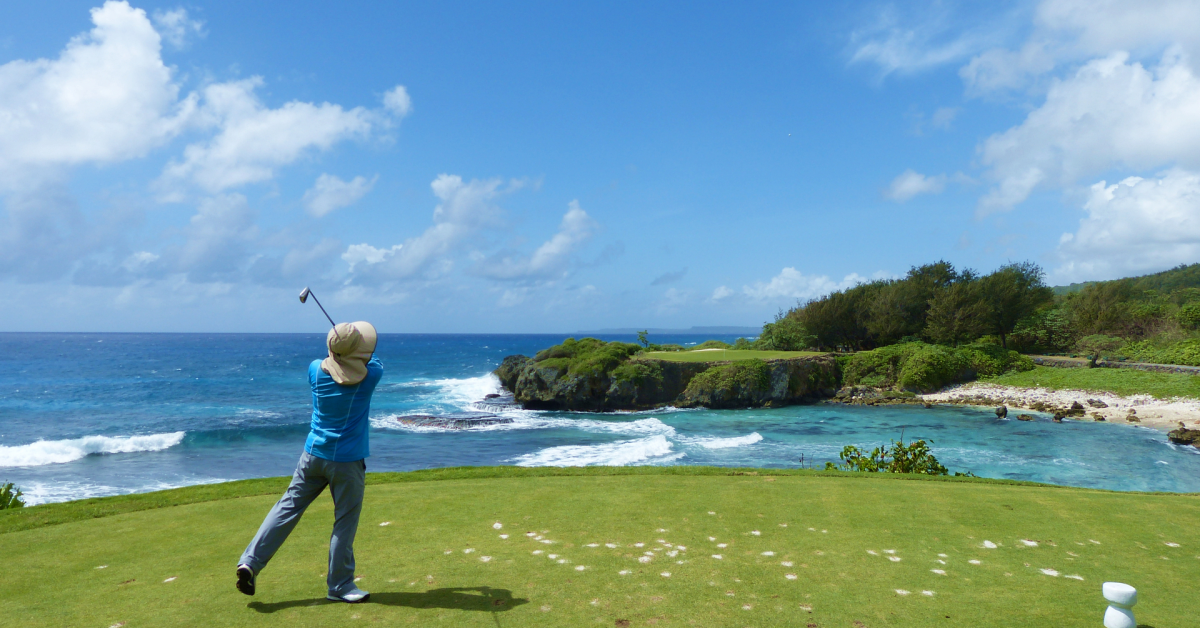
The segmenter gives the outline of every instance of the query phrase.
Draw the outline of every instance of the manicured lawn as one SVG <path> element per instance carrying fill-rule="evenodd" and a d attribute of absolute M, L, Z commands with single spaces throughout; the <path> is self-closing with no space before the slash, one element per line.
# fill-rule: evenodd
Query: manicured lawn
<path fill-rule="evenodd" d="M 1074 389 L 1112 392 L 1119 395 L 1146 394 L 1163 399 L 1177 397 L 1200 398 L 1200 376 L 1174 373 L 1162 373 L 1139 371 L 1131 369 L 1101 368 L 1058 368 L 1037 366 L 1034 370 L 980 379 L 987 383 L 1023 387 L 1039 387 L 1057 390 Z"/>
<path fill-rule="evenodd" d="M 114 498 L 127 512 L 94 518 L 98 504 L 46 506 L 64 523 L 52 524 L 34 508 L 1 517 L 9 557 L 0 579 L 0 615 L 9 625 L 150 626 L 324 626 L 358 622 L 423 626 L 958 626 L 1099 626 L 1104 607 L 1099 585 L 1106 580 L 1124 581 L 1139 588 L 1138 623 L 1161 628 L 1194 624 L 1195 583 L 1200 579 L 1200 495 L 1130 494 L 973 480 L 925 481 L 908 477 L 759 470 L 755 476 L 720 468 L 478 469 L 371 475 L 356 547 L 360 586 L 373 592 L 370 604 L 346 605 L 323 601 L 326 554 L 332 511 L 329 498 L 320 498 L 258 581 L 259 595 L 248 599 L 233 588 L 235 560 L 277 496 L 259 494 L 275 480 L 196 488 L 208 500 L 163 507 L 163 502 Z M 23 530 L 12 522 L 30 517 L 38 523 Z M 171 492 L 179 504 L 189 500 L 185 489 Z"/>
<path fill-rule="evenodd" d="M 824 354 L 819 352 L 795 351 L 769 351 L 720 349 L 718 350 L 684 351 L 676 352 L 645 352 L 641 357 L 660 360 L 682 362 L 704 362 L 727 361 L 751 359 L 761 359 L 766 360 L 818 356 Z"/>

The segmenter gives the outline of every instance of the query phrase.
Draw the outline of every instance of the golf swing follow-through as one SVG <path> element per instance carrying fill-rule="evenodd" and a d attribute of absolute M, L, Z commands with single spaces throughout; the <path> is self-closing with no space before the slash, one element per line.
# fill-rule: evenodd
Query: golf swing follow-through
<path fill-rule="evenodd" d="M 364 321 L 336 324 L 307 287 L 299 295 L 302 304 L 311 296 L 333 326 L 327 335 L 328 357 L 312 361 L 308 369 L 313 408 L 309 435 L 289 487 L 268 514 L 240 559 L 236 570 L 238 590 L 247 595 L 255 595 L 257 577 L 294 528 L 305 510 L 328 485 L 334 502 L 335 518 L 331 537 L 327 578 L 327 599 L 352 603 L 366 601 L 370 594 L 354 585 L 355 566 L 353 544 L 358 525 L 365 485 L 365 459 L 369 456 L 368 419 L 371 397 L 383 374 L 382 364 L 373 357 L 377 342 L 377 332 L 371 324 Z"/>

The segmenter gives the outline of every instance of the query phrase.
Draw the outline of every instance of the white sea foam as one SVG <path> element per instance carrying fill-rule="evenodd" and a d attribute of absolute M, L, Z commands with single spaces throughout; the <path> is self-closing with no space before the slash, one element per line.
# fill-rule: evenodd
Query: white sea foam
<path fill-rule="evenodd" d="M 551 447 L 517 457 L 512 460 L 518 466 L 618 466 L 640 463 L 666 462 L 678 459 L 686 455 L 680 452 L 674 452 L 671 444 L 664 435 L 659 434 L 645 438 L 596 445 Z"/>
<path fill-rule="evenodd" d="M 764 439 L 757 431 L 747 435 L 738 437 L 681 439 L 681 442 L 693 443 L 707 449 L 719 449 L 734 448 L 752 444 L 762 441 Z"/>
<path fill-rule="evenodd" d="M 12 467 L 35 466 L 70 462 L 94 454 L 129 453 L 149 451 L 159 451 L 179 444 L 187 432 L 179 432 L 123 437 L 91 436 L 75 439 L 48 441 L 43 440 L 24 445 L 14 446 L 0 446 L 0 467 Z"/>

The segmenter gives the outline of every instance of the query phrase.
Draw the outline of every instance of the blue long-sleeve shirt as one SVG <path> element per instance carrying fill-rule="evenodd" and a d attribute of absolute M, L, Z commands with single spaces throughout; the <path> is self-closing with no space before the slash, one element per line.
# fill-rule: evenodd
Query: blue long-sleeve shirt
<path fill-rule="evenodd" d="M 373 357 L 368 363 L 366 377 L 356 385 L 340 385 L 321 369 L 321 359 L 315 360 L 309 366 L 309 377 L 313 398 L 313 409 L 310 432 L 304 449 L 313 456 L 336 462 L 345 462 L 361 460 L 369 456 L 368 418 L 372 393 L 383 375 L 383 365 Z"/>

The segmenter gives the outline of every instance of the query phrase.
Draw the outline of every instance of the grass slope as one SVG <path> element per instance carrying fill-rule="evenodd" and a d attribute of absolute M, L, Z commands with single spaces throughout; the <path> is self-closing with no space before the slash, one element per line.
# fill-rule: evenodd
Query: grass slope
<path fill-rule="evenodd" d="M 1104 368 L 1058 368 L 1037 366 L 1033 371 L 1014 373 L 980 379 L 986 383 L 1022 387 L 1038 387 L 1056 390 L 1074 389 L 1111 392 L 1120 395 L 1149 394 L 1157 398 L 1167 399 L 1175 397 L 1200 398 L 1200 377 L 1186 374 L 1149 372 L 1130 369 Z"/>
<path fill-rule="evenodd" d="M 171 492 L 181 504 L 89 518 L 105 500 L 30 509 L 4 518 L 9 558 L 0 580 L 0 616 L 10 625 L 179 626 L 315 626 L 354 622 L 430 626 L 609 626 L 684 625 L 725 626 L 1096 626 L 1104 609 L 1099 583 L 1117 579 L 1139 587 L 1139 623 L 1158 627 L 1191 625 L 1194 584 L 1200 574 L 1200 495 L 1130 494 L 973 480 L 897 481 L 908 477 L 763 471 L 753 475 L 715 469 L 470 469 L 371 475 L 357 545 L 359 584 L 373 593 L 371 604 L 347 605 L 324 602 L 324 573 L 332 510 L 329 498 L 318 500 L 259 579 L 259 595 L 245 598 L 232 587 L 234 562 L 277 496 L 256 494 L 283 480 L 194 488 L 204 499 L 187 504 L 189 490 Z M 18 529 L 11 522 L 38 516 L 41 509 L 58 512 L 62 522 Z M 111 498 L 112 503 L 128 506 L 136 500 Z"/>
<path fill-rule="evenodd" d="M 778 351 L 738 350 L 721 350 L 686 351 L 674 352 L 648 352 L 641 354 L 642 358 L 679 362 L 711 362 L 756 359 L 768 360 L 818 356 L 824 354 L 820 352 L 798 351 Z"/>

